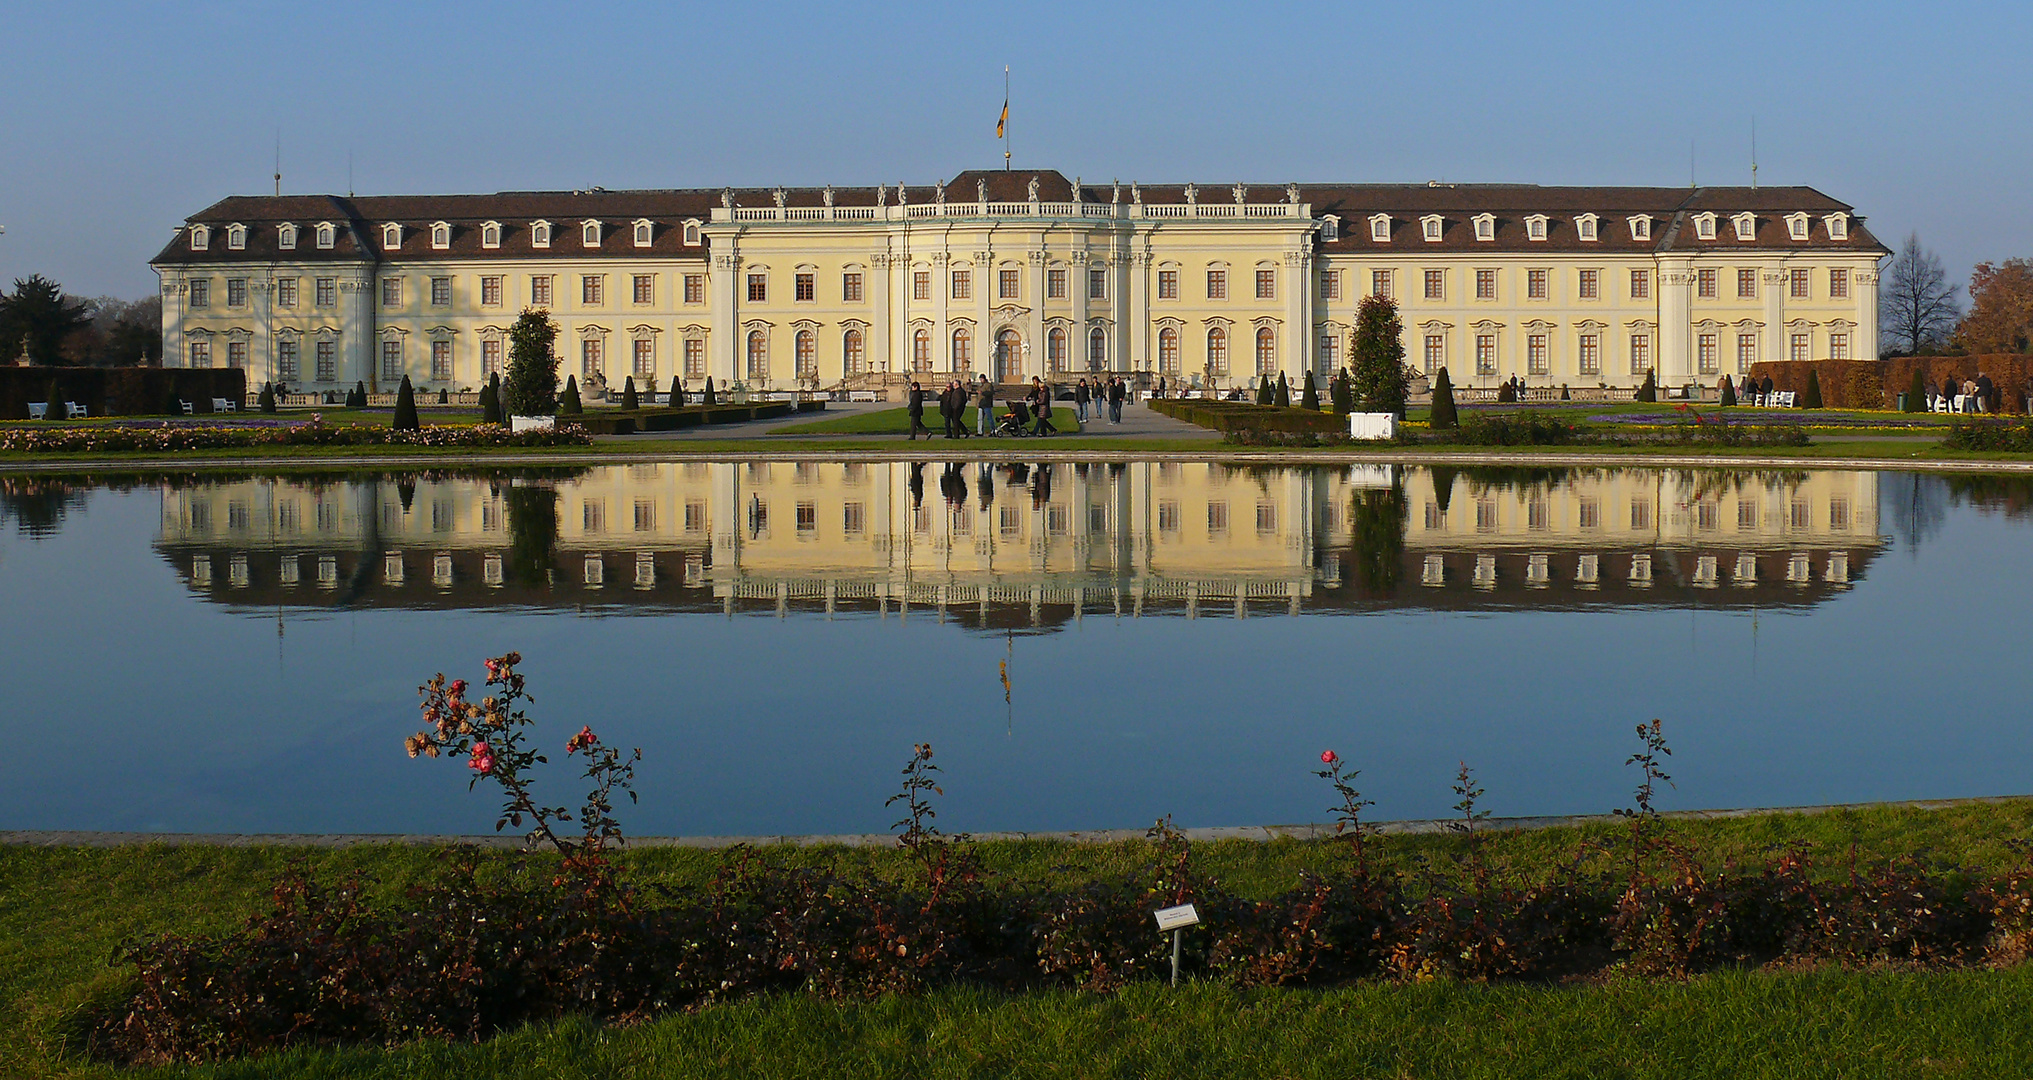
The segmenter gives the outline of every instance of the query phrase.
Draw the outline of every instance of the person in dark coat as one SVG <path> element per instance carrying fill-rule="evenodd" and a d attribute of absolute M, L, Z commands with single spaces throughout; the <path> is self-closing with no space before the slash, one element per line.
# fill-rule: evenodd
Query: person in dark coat
<path fill-rule="evenodd" d="M 1052 398 L 1051 388 L 1035 376 L 1031 394 L 1036 415 L 1036 421 L 1032 434 L 1041 435 L 1056 433 L 1056 427 L 1051 424 Z"/>
<path fill-rule="evenodd" d="M 994 401 L 995 387 L 985 374 L 979 377 L 975 397 L 978 412 L 977 419 L 977 434 L 987 437 L 993 430 L 995 425 L 994 412 Z"/>
<path fill-rule="evenodd" d="M 929 437 L 932 431 L 923 424 L 924 408 L 924 392 L 918 382 L 913 380 L 909 385 L 907 409 L 910 421 L 909 441 L 915 441 L 918 432 L 922 431 Z"/>
<path fill-rule="evenodd" d="M 1979 400 L 1983 411 L 1988 413 L 1998 411 L 1998 405 L 1995 384 L 1987 374 L 1979 373 L 1975 381 Z"/>
<path fill-rule="evenodd" d="M 1092 398 L 1089 382 L 1084 378 L 1076 380 L 1075 398 L 1079 420 L 1084 423 L 1088 417 L 1089 406 Z"/>
<path fill-rule="evenodd" d="M 1127 388 L 1125 380 L 1118 376 L 1112 382 L 1108 389 L 1108 401 L 1110 420 L 1111 424 L 1120 424 L 1123 405 L 1124 400 L 1127 394 Z"/>

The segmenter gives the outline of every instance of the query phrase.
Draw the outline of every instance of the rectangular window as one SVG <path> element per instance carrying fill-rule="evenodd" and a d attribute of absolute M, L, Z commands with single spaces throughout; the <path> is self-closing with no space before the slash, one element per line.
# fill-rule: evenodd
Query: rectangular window
<path fill-rule="evenodd" d="M 1697 348 L 1698 370 L 1700 374 L 1716 374 L 1719 370 L 1717 333 L 1704 333 L 1697 336 Z"/>
<path fill-rule="evenodd" d="M 194 279 L 189 282 L 189 307 L 196 309 L 207 308 L 209 304 L 209 281 L 204 279 Z"/>
<path fill-rule="evenodd" d="M 1650 272 L 1646 269 L 1631 269 L 1630 274 L 1630 298 L 1635 299 L 1650 299 Z"/>
<path fill-rule="evenodd" d="M 533 305 L 547 307 L 552 303 L 553 289 L 553 278 L 549 275 L 536 275 L 531 277 L 531 301 Z"/>
<path fill-rule="evenodd" d="M 705 360 L 704 341 L 694 338 L 684 341 L 685 377 L 689 379 L 699 379 L 704 377 Z"/>
<path fill-rule="evenodd" d="M 483 276 L 481 280 L 481 302 L 482 306 L 498 307 L 503 303 L 502 290 L 503 278 L 499 276 Z"/>
<path fill-rule="evenodd" d="M 397 380 L 403 376 L 403 352 L 401 339 L 397 337 L 390 337 L 383 340 L 381 354 L 381 378 L 385 380 Z"/>
<path fill-rule="evenodd" d="M 330 277 L 319 277 L 314 280 L 314 305 L 319 308 L 330 308 L 336 306 L 336 278 Z"/>
<path fill-rule="evenodd" d="M 1650 370 L 1649 352 L 1650 340 L 1647 334 L 1632 334 L 1629 339 L 1630 357 L 1630 374 L 1641 375 Z"/>
<path fill-rule="evenodd" d="M 1716 271 L 1712 269 L 1700 269 L 1697 274 L 1697 294 L 1700 299 L 1714 299 L 1718 296 Z"/>
<path fill-rule="evenodd" d="M 848 303 L 859 303 L 863 301 L 863 278 L 861 273 L 857 271 L 843 272 L 842 279 L 842 301 Z"/>
<path fill-rule="evenodd" d="M 1493 269 L 1477 269 L 1475 273 L 1475 296 L 1477 300 L 1495 300 L 1497 296 L 1497 272 Z"/>
<path fill-rule="evenodd" d="M 1047 275 L 1047 299 L 1066 299 L 1068 295 L 1068 271 L 1062 267 L 1048 268 Z"/>
<path fill-rule="evenodd" d="M 632 299 L 635 304 L 642 305 L 654 303 L 654 276 L 649 274 L 637 274 L 632 276 Z"/>
<path fill-rule="evenodd" d="M 315 377 L 318 382 L 331 382 L 336 380 L 336 343 L 331 341 L 318 341 L 315 346 Z"/>
<path fill-rule="evenodd" d="M 1599 529 L 1601 525 L 1600 503 L 1597 498 L 1585 497 L 1578 500 L 1577 505 L 1577 522 L 1579 527 L 1583 529 Z"/>
<path fill-rule="evenodd" d="M 1737 340 L 1737 373 L 1747 373 L 1752 365 L 1757 359 L 1757 335 L 1753 333 L 1739 333 Z"/>
<path fill-rule="evenodd" d="M 683 302 L 689 305 L 704 304 L 704 292 L 705 276 L 701 274 L 686 274 L 683 279 Z"/>
<path fill-rule="evenodd" d="M 452 301 L 452 294 L 451 277 L 432 277 L 430 281 L 430 303 L 434 306 L 448 306 Z"/>
<path fill-rule="evenodd" d="M 1320 299 L 1326 301 L 1338 301 L 1340 297 L 1340 272 L 1336 270 L 1326 270 L 1321 273 L 1320 282 Z"/>
<path fill-rule="evenodd" d="M 589 533 L 598 533 L 604 531 L 604 500 L 586 499 L 582 501 L 582 531 Z"/>
<path fill-rule="evenodd" d="M 228 368 L 243 369 L 247 366 L 248 343 L 244 341 L 230 341 L 228 345 Z"/>
<path fill-rule="evenodd" d="M 752 303 L 766 303 L 768 298 L 767 275 L 761 273 L 752 273 L 747 276 L 747 300 Z"/>
<path fill-rule="evenodd" d="M 603 370 L 603 342 L 596 338 L 589 338 L 582 341 L 582 359 L 581 380 L 585 381 L 591 377 L 600 374 Z"/>
<path fill-rule="evenodd" d="M 1178 270 L 1160 270 L 1158 276 L 1158 299 L 1163 300 L 1178 300 Z"/>
<path fill-rule="evenodd" d="M 286 338 L 277 341 L 278 377 L 285 382 L 295 382 L 299 377 L 299 345 L 297 341 Z"/>
<path fill-rule="evenodd" d="M 1387 269 L 1377 269 L 1372 271 L 1371 295 L 1388 299 L 1391 295 L 1391 272 Z"/>
<path fill-rule="evenodd" d="M 1805 268 L 1793 268 L 1789 274 L 1789 298 L 1801 300 L 1810 299 L 1810 272 Z"/>
<path fill-rule="evenodd" d="M 1430 334 L 1424 337 L 1423 357 L 1425 372 L 1432 374 L 1445 364 L 1444 345 L 1444 335 Z"/>
<path fill-rule="evenodd" d="M 912 280 L 912 299 L 918 301 L 929 301 L 931 297 L 931 275 L 929 271 L 913 271 Z"/>
<path fill-rule="evenodd" d="M 211 345 L 209 340 L 190 341 L 188 348 L 189 364 L 190 368 L 210 368 L 212 364 Z"/>
<path fill-rule="evenodd" d="M 1209 269 L 1207 273 L 1207 299 L 1212 300 L 1223 300 L 1227 299 L 1226 274 L 1225 269 Z"/>
<path fill-rule="evenodd" d="M 604 275 L 582 275 L 582 305 L 595 306 L 604 303 Z"/>
<path fill-rule="evenodd" d="M 1630 504 L 1630 527 L 1634 530 L 1647 530 L 1651 528 L 1651 504 L 1649 500 L 1638 498 L 1633 498 Z"/>
<path fill-rule="evenodd" d="M 709 514 L 708 504 L 702 500 L 689 500 L 684 504 L 683 519 L 683 528 L 686 533 L 700 533 L 708 530 Z"/>
<path fill-rule="evenodd" d="M 1255 295 L 1257 300 L 1273 300 L 1276 296 L 1276 288 L 1275 271 L 1268 269 L 1258 269 L 1255 274 Z"/>
<path fill-rule="evenodd" d="M 1534 375 L 1545 375 L 1549 373 L 1549 364 L 1547 334 L 1530 334 L 1527 338 L 1528 373 Z"/>
<path fill-rule="evenodd" d="M 297 305 L 298 289 L 298 278 L 279 278 L 276 285 L 277 306 L 283 308 L 293 308 Z"/>
<path fill-rule="evenodd" d="M 956 300 L 966 300 L 971 299 L 971 269 L 955 269 L 950 272 L 950 298 Z"/>
<path fill-rule="evenodd" d="M 1758 503 L 1753 500 L 1740 498 L 1737 504 L 1737 526 L 1740 531 L 1757 531 L 1759 523 Z"/>
<path fill-rule="evenodd" d="M 1090 268 L 1088 272 L 1088 299 L 1102 300 L 1107 298 L 1108 273 L 1105 268 Z"/>
<path fill-rule="evenodd" d="M 655 527 L 655 504 L 653 500 L 647 499 L 636 499 L 633 506 L 634 527 L 636 532 L 646 532 L 653 531 Z"/>
<path fill-rule="evenodd" d="M 1532 269 L 1527 271 L 1527 293 L 1528 299 L 1543 300 L 1548 298 L 1549 289 L 1548 285 L 1549 273 L 1546 269 Z"/>
<path fill-rule="evenodd" d="M 383 278 L 381 285 L 381 303 L 384 308 L 401 308 L 403 301 L 402 279 L 398 278 Z"/>
<path fill-rule="evenodd" d="M 1180 504 L 1175 500 L 1164 500 L 1158 504 L 1158 530 L 1162 533 L 1175 534 L 1180 531 Z"/>
<path fill-rule="evenodd" d="M 1020 298 L 1020 271 L 1013 269 L 1000 269 L 998 273 L 998 299 L 1013 300 Z"/>
<path fill-rule="evenodd" d="M 435 381 L 445 381 L 452 378 L 452 345 L 450 341 L 438 340 L 431 343 L 431 378 Z"/>
<path fill-rule="evenodd" d="M 481 372 L 483 378 L 490 378 L 502 372 L 503 341 L 498 338 L 482 339 L 481 346 L 482 357 Z"/>
<path fill-rule="evenodd" d="M 1476 338 L 1476 364 L 1478 376 L 1492 376 L 1496 374 L 1496 336 L 1492 334 L 1478 334 Z"/>
<path fill-rule="evenodd" d="M 1796 362 L 1804 362 L 1811 359 L 1811 342 L 1810 333 L 1792 333 L 1789 338 L 1789 359 Z"/>
<path fill-rule="evenodd" d="M 649 379 L 655 376 L 654 339 L 642 338 L 633 341 L 633 375 L 640 379 Z M 653 385 L 646 389 L 654 391 Z"/>
<path fill-rule="evenodd" d="M 1583 375 L 1600 375 L 1600 337 L 1593 333 L 1580 335 L 1578 345 L 1578 361 L 1579 373 Z"/>
<path fill-rule="evenodd" d="M 1441 270 L 1425 270 L 1424 275 L 1424 299 L 1432 301 L 1440 301 L 1445 299 L 1445 272 Z"/>
<path fill-rule="evenodd" d="M 1845 333 L 1830 333 L 1829 338 L 1829 358 L 1836 360 L 1850 360 L 1849 349 L 1849 335 Z"/>
<path fill-rule="evenodd" d="M 1740 268 L 1737 273 L 1737 298 L 1742 299 L 1755 299 L 1757 295 L 1757 270 L 1748 268 Z"/>
<path fill-rule="evenodd" d="M 1228 531 L 1229 524 L 1228 503 L 1224 500 L 1214 500 L 1207 503 L 1207 528 L 1210 536 L 1216 536 L 1224 534 Z"/>
<path fill-rule="evenodd" d="M 1849 288 L 1850 277 L 1847 269 L 1831 269 L 1829 279 L 1829 295 L 1831 300 L 1841 300 L 1848 299 L 1850 295 Z"/>
<path fill-rule="evenodd" d="M 1332 375 L 1340 367 L 1339 353 L 1339 337 L 1332 333 L 1322 334 L 1319 340 L 1318 365 L 1321 372 Z"/>
<path fill-rule="evenodd" d="M 231 308 L 245 307 L 247 303 L 247 282 L 245 278 L 229 278 L 227 282 L 227 306 Z"/>
<path fill-rule="evenodd" d="M 845 534 L 856 535 L 866 533 L 866 510 L 865 503 L 855 501 L 843 503 L 842 527 Z"/>
<path fill-rule="evenodd" d="M 1594 300 L 1599 299 L 1599 271 L 1594 269 L 1582 269 L 1577 272 L 1577 288 L 1579 300 Z"/>
<path fill-rule="evenodd" d="M 799 302 L 813 302 L 816 296 L 815 275 L 811 273 L 797 273 L 794 278 L 794 299 Z"/>

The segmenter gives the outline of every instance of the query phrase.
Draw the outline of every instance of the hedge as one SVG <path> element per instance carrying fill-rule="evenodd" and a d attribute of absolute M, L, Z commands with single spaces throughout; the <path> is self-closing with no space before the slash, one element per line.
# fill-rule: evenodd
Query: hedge
<path fill-rule="evenodd" d="M 24 426 L 0 429 L 0 452 L 46 453 L 174 452 L 273 446 L 417 446 L 451 448 L 521 448 L 590 445 L 591 437 L 583 428 L 573 425 L 516 433 L 497 425 L 455 426 L 424 426 L 412 431 L 365 425 L 329 426 L 315 420 L 304 424 L 225 427 L 169 424 L 81 425 Z"/>
<path fill-rule="evenodd" d="M 1334 415 L 1291 407 L 1263 406 L 1242 402 L 1212 401 L 1196 399 L 1154 399 L 1148 403 L 1151 409 L 1169 417 L 1220 431 L 1333 432 L 1342 430 L 1344 422 Z"/>

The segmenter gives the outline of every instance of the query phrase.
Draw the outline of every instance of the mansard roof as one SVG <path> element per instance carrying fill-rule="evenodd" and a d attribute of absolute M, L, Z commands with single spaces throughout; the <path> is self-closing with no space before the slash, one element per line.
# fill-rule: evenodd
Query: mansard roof
<path fill-rule="evenodd" d="M 151 261 L 158 265 L 292 261 L 374 262 L 391 258 L 378 243 L 382 224 L 404 225 L 401 261 L 615 257 L 704 258 L 705 247 L 684 244 L 684 221 L 709 219 L 726 198 L 736 207 L 823 206 L 829 191 L 836 206 L 861 206 L 933 203 L 937 185 L 882 187 L 725 188 L 501 192 L 494 194 L 365 196 L 229 196 L 187 219 L 187 225 L 247 224 L 246 248 L 237 251 L 220 244 L 192 252 L 184 229 Z M 1701 252 L 1740 248 L 1888 253 L 1848 205 L 1809 187 L 1546 187 L 1524 184 L 1426 184 L 1299 184 L 1299 198 L 1317 218 L 1333 213 L 1343 220 L 1339 238 L 1318 244 L 1323 252 Z M 1181 204 L 1188 184 L 1083 183 L 1078 188 L 1055 170 L 968 170 L 943 185 L 947 203 L 972 204 L 985 181 L 990 203 L 1024 203 L 1035 177 L 1040 202 Z M 1285 202 L 1289 192 L 1285 183 L 1246 183 L 1250 203 Z M 1201 203 L 1232 203 L 1234 180 L 1194 185 Z M 1755 241 L 1738 241 L 1726 219 L 1747 209 L 1758 217 Z M 1791 240 L 1783 216 L 1798 211 L 1811 215 L 1808 240 Z M 1720 218 L 1716 240 L 1698 239 L 1692 217 L 1707 210 Z M 340 226 L 334 248 L 318 249 L 310 231 L 323 220 Z M 591 219 L 607 224 L 597 248 L 587 249 L 575 225 Z M 292 251 L 279 250 L 275 227 L 288 221 L 305 230 Z M 1378 212 L 1391 217 L 1390 239 L 1376 242 L 1363 222 Z M 637 247 L 628 224 L 640 218 L 655 223 L 651 246 Z M 549 220 L 555 233 L 548 249 L 530 244 L 530 224 Z M 1838 213 L 1852 216 L 1847 240 L 1829 237 L 1825 217 Z M 439 220 L 452 225 L 452 244 L 433 250 L 428 227 Z M 479 225 L 492 220 L 503 225 L 499 248 L 482 248 Z M 1590 213 L 1599 217 L 1598 240 L 1580 240 L 1575 217 Z M 1633 239 L 1626 222 L 1637 213 L 1653 218 L 1650 239 Z M 1483 213 L 1495 218 L 1494 239 L 1476 240 L 1471 219 Z M 1528 239 L 1524 220 L 1538 213 L 1548 218 L 1545 240 Z M 1435 214 L 1444 222 L 1440 241 L 1426 241 L 1420 220 Z"/>

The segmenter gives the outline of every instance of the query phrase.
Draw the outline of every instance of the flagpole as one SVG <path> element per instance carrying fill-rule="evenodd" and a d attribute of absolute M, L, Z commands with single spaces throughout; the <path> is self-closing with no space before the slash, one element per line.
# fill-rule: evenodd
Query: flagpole
<path fill-rule="evenodd" d="M 1003 134 L 1005 165 L 1005 172 L 1009 171 L 1011 166 L 1011 156 L 1008 148 L 1007 129 L 1007 121 L 1010 93 L 1010 80 L 1009 67 L 1005 65 L 1005 99 L 1003 129 Z"/>

